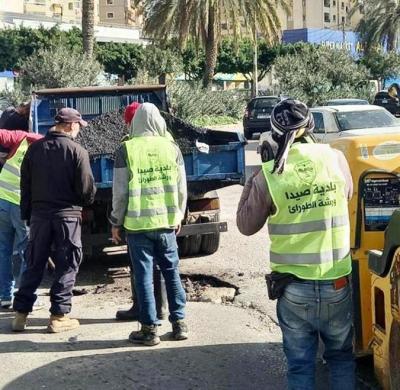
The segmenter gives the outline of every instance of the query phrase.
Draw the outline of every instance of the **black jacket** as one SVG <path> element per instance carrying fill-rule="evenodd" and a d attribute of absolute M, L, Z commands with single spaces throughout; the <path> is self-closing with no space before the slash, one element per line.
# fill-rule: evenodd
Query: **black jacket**
<path fill-rule="evenodd" d="M 82 207 L 93 203 L 96 190 L 87 151 L 65 134 L 50 132 L 42 139 L 32 144 L 28 149 L 21 166 L 21 219 L 30 220 L 31 216 L 35 216 L 47 218 L 55 217 L 77 217 L 81 216 Z"/>

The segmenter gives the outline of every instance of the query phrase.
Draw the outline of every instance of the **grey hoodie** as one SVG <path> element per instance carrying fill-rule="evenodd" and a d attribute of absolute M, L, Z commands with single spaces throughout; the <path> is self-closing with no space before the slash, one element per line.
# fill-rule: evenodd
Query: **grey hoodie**
<path fill-rule="evenodd" d="M 127 159 L 127 153 L 124 143 L 117 149 L 114 165 L 113 186 L 112 209 L 110 221 L 113 226 L 122 226 L 123 224 L 128 205 L 129 197 L 129 191 L 128 187 L 131 173 L 128 168 Z M 173 142 L 173 138 L 167 130 L 166 124 L 158 109 L 154 104 L 148 103 L 144 103 L 136 112 L 129 128 L 130 137 L 137 137 L 144 136 L 148 137 L 155 136 L 160 136 L 168 138 Z M 176 150 L 176 161 L 179 167 L 178 176 L 178 188 L 179 206 L 183 215 L 185 214 L 187 198 L 187 188 L 184 161 L 179 147 L 174 143 Z"/>

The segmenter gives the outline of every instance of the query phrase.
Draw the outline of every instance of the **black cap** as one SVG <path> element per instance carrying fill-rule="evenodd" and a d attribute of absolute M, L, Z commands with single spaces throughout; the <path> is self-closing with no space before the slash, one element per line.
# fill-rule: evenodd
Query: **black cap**
<path fill-rule="evenodd" d="M 85 127 L 87 126 L 87 122 L 83 120 L 81 115 L 77 110 L 70 108 L 64 108 L 60 109 L 55 117 L 55 122 L 58 123 L 79 123 L 81 127 Z"/>

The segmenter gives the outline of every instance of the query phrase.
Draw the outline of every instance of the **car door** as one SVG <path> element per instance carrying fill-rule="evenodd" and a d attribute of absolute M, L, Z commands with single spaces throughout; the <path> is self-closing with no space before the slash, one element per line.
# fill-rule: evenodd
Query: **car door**
<path fill-rule="evenodd" d="M 325 142 L 326 135 L 326 131 L 324 117 L 323 112 L 317 111 L 313 111 L 312 114 L 314 118 L 315 125 L 314 132 L 315 137 L 318 141 L 322 143 Z"/>

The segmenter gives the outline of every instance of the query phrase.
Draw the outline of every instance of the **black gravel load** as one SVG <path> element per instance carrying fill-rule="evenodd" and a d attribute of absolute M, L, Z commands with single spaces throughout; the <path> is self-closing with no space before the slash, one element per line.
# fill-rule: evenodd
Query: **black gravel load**
<path fill-rule="evenodd" d="M 101 115 L 88 122 L 88 126 L 80 132 L 77 140 L 88 152 L 91 157 L 107 154 L 113 155 L 123 139 L 128 134 L 128 130 L 123 118 L 124 109 L 119 110 L 110 112 Z M 183 154 L 190 154 L 196 146 L 196 141 L 202 142 L 211 145 L 219 145 L 234 141 L 238 141 L 237 135 L 233 133 L 212 130 L 205 128 L 196 127 L 168 113 L 160 111 L 166 122 L 168 131 L 171 133 L 175 141 L 179 146 Z"/>
<path fill-rule="evenodd" d="M 90 156 L 93 156 L 103 154 L 108 154 L 113 155 L 124 137 L 129 132 L 123 120 L 123 109 L 110 112 L 101 115 L 88 122 L 88 126 L 81 130 L 77 138 L 77 142 L 81 144 L 88 152 Z"/>

